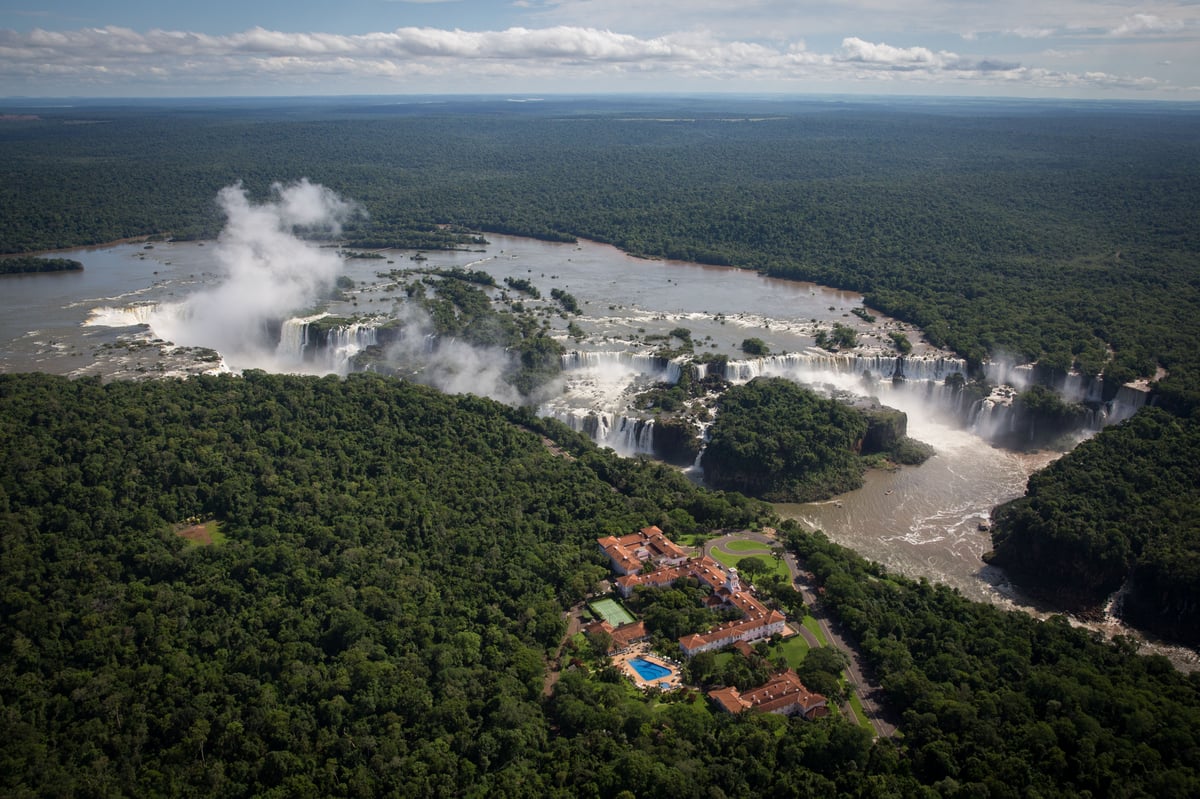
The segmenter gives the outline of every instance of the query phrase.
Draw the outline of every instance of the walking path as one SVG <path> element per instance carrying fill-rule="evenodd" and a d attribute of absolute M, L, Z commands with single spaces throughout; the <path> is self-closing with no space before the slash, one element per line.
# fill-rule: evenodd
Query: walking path
<path fill-rule="evenodd" d="M 845 670 L 846 676 L 861 702 L 869 723 L 878 737 L 890 737 L 896 734 L 896 727 L 881 705 L 882 690 L 879 685 L 865 677 L 860 653 L 837 630 L 837 626 L 825 610 L 807 573 L 801 570 L 793 553 L 785 552 L 783 557 L 794 587 L 801 592 L 805 603 L 827 641 L 848 656 L 849 664 Z M 765 549 L 783 545 L 772 534 L 746 531 L 724 535 L 705 543 L 705 552 L 711 552 L 714 548 L 724 554 L 747 556 L 763 553 L 748 551 L 731 551 L 725 547 L 731 541 L 749 540 L 763 544 Z M 814 635 L 800 624 L 801 632 L 810 646 L 819 646 Z M 852 718 L 857 716 L 848 705 L 842 709 Z"/>
<path fill-rule="evenodd" d="M 567 621 L 567 628 L 554 657 L 547 662 L 542 694 L 545 697 L 549 697 L 553 692 L 554 686 L 558 680 L 562 664 L 561 663 L 563 652 L 568 641 L 581 630 L 582 624 L 580 615 L 584 603 L 578 603 L 563 614 Z"/>

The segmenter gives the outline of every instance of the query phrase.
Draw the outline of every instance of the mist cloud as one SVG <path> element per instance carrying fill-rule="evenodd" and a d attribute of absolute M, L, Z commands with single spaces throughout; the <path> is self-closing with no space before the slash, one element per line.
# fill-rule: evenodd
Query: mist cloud
<path fill-rule="evenodd" d="M 286 185 L 274 183 L 270 200 L 254 203 L 240 184 L 221 189 L 216 200 L 228 219 L 212 251 L 220 282 L 177 303 L 164 304 L 148 312 L 143 308 L 117 310 L 104 308 L 93 314 L 92 323 L 120 326 L 148 321 L 155 335 L 178 345 L 211 348 L 221 353 L 227 365 L 236 370 L 255 368 L 281 372 L 300 371 L 322 373 L 332 371 L 331 360 L 304 361 L 278 343 L 277 329 L 285 320 L 315 321 L 342 269 L 343 260 L 334 249 L 319 247 L 303 239 L 301 233 L 337 235 L 343 222 L 362 211 L 327 188 L 304 180 Z M 504 379 L 513 357 L 502 348 L 475 347 L 456 339 L 436 337 L 431 320 L 420 306 L 401 302 L 391 316 L 402 324 L 402 337 L 388 346 L 384 361 L 402 376 L 452 394 L 468 393 L 518 405 L 524 398 Z M 553 394 L 557 384 L 544 389 Z"/>
<path fill-rule="evenodd" d="M 391 368 L 395 368 L 402 376 L 451 394 L 474 394 L 517 406 L 523 401 L 518 391 L 503 378 L 512 356 L 501 348 L 475 347 L 456 339 L 435 337 L 433 323 L 421 308 L 408 304 L 401 304 L 395 315 L 404 325 L 402 337 L 387 348 L 385 359 Z"/>
<path fill-rule="evenodd" d="M 274 184 L 270 201 L 259 204 L 252 202 L 240 184 L 221 189 L 217 201 L 228 219 L 213 252 L 221 281 L 216 287 L 193 294 L 181 303 L 161 308 L 151 324 L 156 334 L 179 345 L 208 347 L 218 350 L 234 368 L 267 365 L 275 344 L 264 339 L 265 326 L 288 318 L 311 307 L 329 293 L 343 261 L 333 250 L 314 247 L 297 234 L 319 232 L 338 233 L 341 223 L 357 212 L 356 206 L 343 200 L 327 188 L 304 180 L 288 185 Z"/>

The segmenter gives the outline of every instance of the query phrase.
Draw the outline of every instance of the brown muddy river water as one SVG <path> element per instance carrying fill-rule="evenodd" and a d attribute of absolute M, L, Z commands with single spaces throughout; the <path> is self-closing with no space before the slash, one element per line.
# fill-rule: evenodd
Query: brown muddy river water
<path fill-rule="evenodd" d="M 487 271 L 502 285 L 505 277 L 529 279 L 543 295 L 551 328 L 574 353 L 564 382 L 541 404 L 542 413 L 563 417 L 610 413 L 615 427 L 634 386 L 662 378 L 661 367 L 646 366 L 645 359 L 659 344 L 645 338 L 688 327 L 697 350 L 741 359 L 740 342 L 751 336 L 763 339 L 774 353 L 800 354 L 801 361 L 754 362 L 743 366 L 744 380 L 758 373 L 782 375 L 803 382 L 871 394 L 909 414 L 909 435 L 933 445 L 938 453 L 922 466 L 869 474 L 863 488 L 827 502 L 778 506 L 780 513 L 825 531 L 834 540 L 907 575 L 947 583 L 971 598 L 1038 612 L 979 557 L 991 544 L 982 527 L 992 506 L 1021 495 L 1029 475 L 1059 455 L 1051 452 L 1018 453 L 994 447 L 979 435 L 950 421 L 930 399 L 944 375 L 939 367 L 897 386 L 889 380 L 864 384 L 860 369 L 834 369 L 813 359 L 813 335 L 834 321 L 857 328 L 865 355 L 889 353 L 887 331 L 902 330 L 917 344 L 920 332 L 880 316 L 872 325 L 849 313 L 862 302 L 859 295 L 808 284 L 776 280 L 740 270 L 634 258 L 597 243 L 559 244 L 491 235 L 482 252 L 426 252 L 427 261 L 411 261 L 412 251 L 382 251 L 383 259 L 344 261 L 339 269 L 356 284 L 340 302 L 310 298 L 290 311 L 297 319 L 327 311 L 339 316 L 360 315 L 366 327 L 404 314 L 404 295 L 387 270 L 458 266 Z M 264 313 L 252 297 L 226 293 L 236 266 L 224 261 L 215 242 L 120 245 L 71 253 L 85 264 L 85 272 L 0 278 L 0 372 L 41 371 L 64 374 L 141 377 L 254 367 L 292 371 L 345 371 L 344 361 L 307 363 L 286 359 L 285 345 L 206 341 L 204 331 L 223 328 L 222 313 L 236 315 L 239 325 Z M 572 319 L 587 335 L 579 342 L 566 337 L 567 320 L 550 311 L 549 294 L 557 287 L 577 298 L 582 314 Z M 155 340 L 220 348 L 221 363 L 198 363 Z M 918 344 L 913 354 L 929 363 L 945 355 Z M 1177 663 L 1195 662 L 1194 652 L 1166 650 Z M 450 388 L 497 396 L 486 386 Z M 1102 625 L 1106 632 L 1125 632 L 1116 624 Z"/>

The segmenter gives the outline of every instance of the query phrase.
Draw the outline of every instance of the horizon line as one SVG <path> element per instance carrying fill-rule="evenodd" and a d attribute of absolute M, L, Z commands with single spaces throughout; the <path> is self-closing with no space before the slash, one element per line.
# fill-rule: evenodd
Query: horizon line
<path fill-rule="evenodd" d="M 105 102 L 112 101 L 148 103 L 153 102 L 325 100 L 364 100 L 398 98 L 481 99 L 527 102 L 572 99 L 712 99 L 809 100 L 845 99 L 879 101 L 940 101 L 1027 102 L 1045 104 L 1076 103 L 1092 105 L 1129 104 L 1192 105 L 1200 107 L 1200 100 L 1187 98 L 1141 97 L 1104 98 L 1090 97 L 1052 97 L 1017 95 L 889 94 L 846 92 L 782 92 L 706 91 L 686 92 L 654 91 L 518 92 L 450 92 L 311 94 L 149 95 L 0 95 L 0 102 L 45 101 Z"/>

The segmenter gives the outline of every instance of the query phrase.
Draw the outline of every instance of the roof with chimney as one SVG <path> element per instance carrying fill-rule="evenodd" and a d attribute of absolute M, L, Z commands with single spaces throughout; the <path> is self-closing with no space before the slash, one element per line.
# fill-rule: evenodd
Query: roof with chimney
<path fill-rule="evenodd" d="M 801 681 L 797 674 L 789 668 L 772 677 L 767 683 L 743 693 L 732 687 L 710 690 L 708 695 L 720 708 L 730 713 L 737 713 L 746 710 L 803 716 L 810 719 L 829 714 L 827 700 L 823 695 L 810 691 Z"/>
<path fill-rule="evenodd" d="M 609 536 L 598 539 L 598 543 L 620 575 L 614 582 L 622 595 L 628 597 L 637 586 L 665 587 L 682 578 L 692 578 L 709 587 L 713 592 L 704 603 L 711 608 L 721 606 L 734 607 L 743 613 L 740 619 L 720 624 L 706 633 L 684 636 L 678 641 L 688 657 L 698 652 L 722 648 L 738 641 L 750 641 L 783 632 L 786 617 L 778 611 L 768 609 L 747 590 L 743 589 L 736 569 L 725 570 L 720 563 L 707 554 L 690 558 L 654 525 L 620 538 Z"/>
<path fill-rule="evenodd" d="M 597 540 L 601 549 L 610 559 L 613 569 L 624 575 L 637 574 L 645 564 L 663 564 L 675 566 L 687 560 L 687 553 L 667 538 L 660 528 L 651 525 L 637 532 L 620 537 L 607 536 Z"/>
<path fill-rule="evenodd" d="M 582 628 L 585 633 L 591 634 L 602 632 L 610 636 L 609 652 L 626 649 L 632 643 L 647 638 L 648 634 L 643 621 L 640 620 L 614 627 L 609 622 L 602 620 L 597 620 L 589 623 Z"/>

